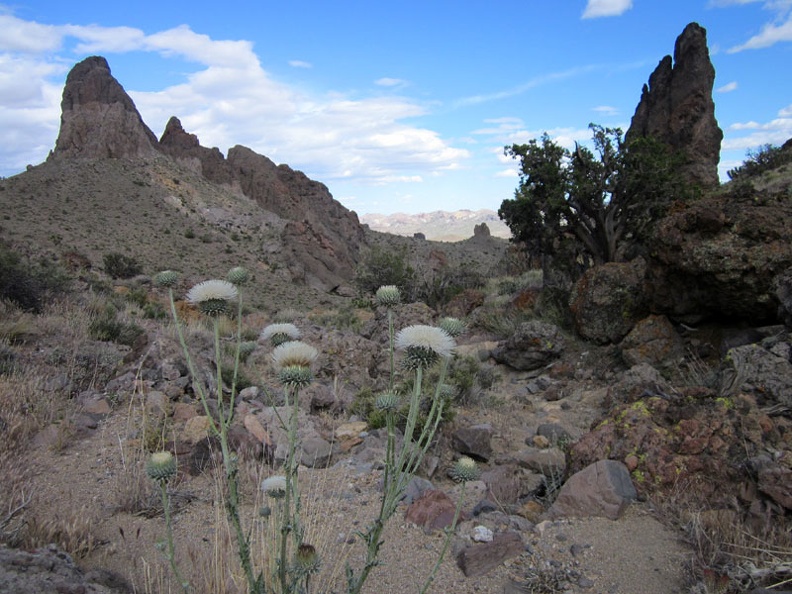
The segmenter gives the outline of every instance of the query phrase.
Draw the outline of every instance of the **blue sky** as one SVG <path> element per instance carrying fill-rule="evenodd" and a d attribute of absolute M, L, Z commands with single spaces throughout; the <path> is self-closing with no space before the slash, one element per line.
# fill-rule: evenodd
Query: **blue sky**
<path fill-rule="evenodd" d="M 310 0 L 203 3 L 139 0 L 133 4 L 102 1 L 0 0 L 0 176 L 11 176 L 45 159 L 58 134 L 62 86 L 72 65 L 91 54 L 107 57 L 113 75 L 133 98 L 145 122 L 159 138 L 172 114 L 206 146 L 226 151 L 239 143 L 325 183 L 338 201 L 361 214 L 495 208 L 512 195 L 518 181 L 516 163 L 503 156 L 503 146 L 539 137 L 545 131 L 565 146 L 590 139 L 589 122 L 627 129 L 647 78 L 690 21 L 705 26 L 715 71 L 716 116 L 724 133 L 720 175 L 744 160 L 747 151 L 768 143 L 780 145 L 792 135 L 792 0 L 592 0 L 392 1 Z"/>

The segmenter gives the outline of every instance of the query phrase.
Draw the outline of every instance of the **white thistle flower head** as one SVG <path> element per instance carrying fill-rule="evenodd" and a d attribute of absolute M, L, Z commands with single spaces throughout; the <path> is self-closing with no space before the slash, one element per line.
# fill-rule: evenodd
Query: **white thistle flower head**
<path fill-rule="evenodd" d="M 271 497 L 278 499 L 284 497 L 286 493 L 287 484 L 286 477 L 281 475 L 274 475 L 262 480 L 261 487 L 262 492 Z"/>
<path fill-rule="evenodd" d="M 277 323 L 266 326 L 260 334 L 260 340 L 269 340 L 272 345 L 276 347 L 286 342 L 298 340 L 301 336 L 299 329 L 293 323 Z"/>
<path fill-rule="evenodd" d="M 401 300 L 400 291 L 395 285 L 384 285 L 377 290 L 375 296 L 378 304 L 388 307 L 392 307 L 399 304 Z"/>
<path fill-rule="evenodd" d="M 395 339 L 395 348 L 405 351 L 405 366 L 410 369 L 415 369 L 419 367 L 425 368 L 431 365 L 440 357 L 446 358 L 451 356 L 456 345 L 454 340 L 444 329 L 425 325 L 412 325 L 399 331 Z"/>
<path fill-rule="evenodd" d="M 279 370 L 286 367 L 296 366 L 301 367 L 309 367 L 315 362 L 318 357 L 318 351 L 313 347 L 301 341 L 288 341 L 275 348 L 272 354 L 272 360 L 275 368 Z"/>
<path fill-rule="evenodd" d="M 199 283 L 191 288 L 186 295 L 186 300 L 190 303 L 196 305 L 200 310 L 208 315 L 215 316 L 222 314 L 227 310 L 228 302 L 238 299 L 238 291 L 235 285 L 227 281 L 223 280 L 212 279 Z"/>

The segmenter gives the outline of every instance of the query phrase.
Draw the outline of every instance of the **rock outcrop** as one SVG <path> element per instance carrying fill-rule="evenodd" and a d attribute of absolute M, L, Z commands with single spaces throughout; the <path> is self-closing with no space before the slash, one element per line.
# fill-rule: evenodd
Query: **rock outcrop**
<path fill-rule="evenodd" d="M 63 95 L 60 133 L 50 159 L 57 160 L 73 158 L 102 159 L 151 157 L 164 154 L 201 175 L 211 183 L 238 187 L 263 208 L 285 219 L 279 252 L 286 254 L 287 266 L 294 280 L 324 291 L 333 290 L 353 277 L 361 244 L 365 242 L 365 232 L 355 213 L 345 208 L 333 198 L 326 186 L 285 165 L 277 165 L 268 158 L 242 146 L 230 148 L 227 160 L 218 148 L 202 147 L 196 135 L 186 132 L 178 118 L 171 117 L 159 142 L 143 121 L 132 100 L 111 73 L 106 58 L 95 56 L 81 61 L 69 73 Z"/>
<path fill-rule="evenodd" d="M 787 202 L 751 192 L 746 195 L 723 192 L 686 205 L 681 205 L 655 225 L 652 242 L 652 256 L 649 260 L 646 292 L 652 311 L 665 314 L 674 319 L 694 323 L 704 319 L 726 319 L 746 321 L 755 325 L 774 323 L 778 315 L 779 303 L 778 288 L 781 277 L 792 265 L 792 209 Z"/>
<path fill-rule="evenodd" d="M 167 154 L 180 161 L 197 161 L 200 167 L 200 171 L 205 178 L 213 183 L 228 184 L 232 182 L 232 176 L 230 167 L 219 149 L 215 147 L 211 149 L 201 146 L 198 137 L 194 134 L 189 133 L 184 130 L 180 120 L 174 116 L 169 119 L 160 141 L 160 149 Z"/>
<path fill-rule="evenodd" d="M 62 98 L 61 126 L 54 151 L 50 155 L 49 159 L 72 158 L 83 158 L 93 159 L 149 156 L 158 153 L 158 142 L 155 136 L 145 124 L 132 100 L 114 77 L 105 58 L 92 56 L 77 64 L 68 74 Z"/>
<path fill-rule="evenodd" d="M 286 165 L 275 165 L 270 159 L 242 146 L 235 146 L 228 151 L 228 162 L 234 179 L 239 182 L 243 192 L 260 204 L 263 208 L 291 221 L 283 231 L 284 248 L 294 254 L 294 280 L 303 280 L 310 285 L 327 290 L 333 289 L 340 279 L 351 279 L 358 259 L 359 246 L 365 241 L 365 232 L 355 213 L 345 208 L 333 198 L 325 185 L 310 179 L 301 172 L 292 169 Z"/>
<path fill-rule="evenodd" d="M 689 181 L 703 187 L 716 186 L 719 182 L 717 170 L 723 134 L 715 117 L 712 95 L 715 71 L 710 59 L 706 39 L 706 30 L 696 23 L 690 23 L 676 41 L 673 60 L 670 54 L 664 57 L 650 77 L 648 85 L 644 85 L 642 95 L 626 135 L 627 140 L 650 136 L 662 141 L 676 151 L 680 151 L 688 158 L 683 173 Z"/>

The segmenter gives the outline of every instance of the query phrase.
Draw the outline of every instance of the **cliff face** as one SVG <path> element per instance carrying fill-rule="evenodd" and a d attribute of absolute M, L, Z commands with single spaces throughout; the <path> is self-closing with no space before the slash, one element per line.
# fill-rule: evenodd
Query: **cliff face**
<path fill-rule="evenodd" d="M 201 173 L 206 180 L 215 184 L 238 188 L 265 209 L 287 220 L 281 239 L 284 253 L 291 254 L 289 267 L 295 280 L 305 282 L 316 288 L 330 290 L 353 277 L 360 247 L 365 240 L 364 230 L 355 213 L 347 209 L 333 198 L 326 186 L 285 165 L 277 165 L 268 158 L 242 146 L 230 148 L 227 160 L 218 149 L 201 146 L 198 137 L 185 131 L 177 117 L 171 117 L 159 142 L 143 121 L 133 101 L 113 76 L 105 58 L 93 56 L 75 65 L 67 77 L 62 103 L 61 129 L 50 160 L 140 158 L 166 156 Z"/>
<path fill-rule="evenodd" d="M 67 78 L 61 104 L 62 110 L 60 132 L 50 159 L 76 158 L 113 158 L 146 156 L 157 153 L 157 139 L 143 121 L 136 107 L 121 85 L 111 76 L 109 66 L 105 58 L 94 56 L 79 63 L 71 70 Z"/>
<path fill-rule="evenodd" d="M 688 161 L 682 174 L 693 183 L 706 187 L 716 186 L 719 182 L 717 169 L 723 132 L 718 126 L 712 94 L 715 76 L 715 70 L 710 60 L 706 39 L 706 30 L 696 23 L 690 23 L 676 41 L 673 59 L 670 55 L 665 56 L 651 75 L 648 85 L 644 85 L 641 98 L 626 136 L 628 141 L 637 137 L 652 136 L 686 155 Z"/>

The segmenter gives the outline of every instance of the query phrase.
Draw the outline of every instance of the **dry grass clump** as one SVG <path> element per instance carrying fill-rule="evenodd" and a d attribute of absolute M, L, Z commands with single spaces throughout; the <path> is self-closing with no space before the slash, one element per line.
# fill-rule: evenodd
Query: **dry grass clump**
<path fill-rule="evenodd" d="M 751 591 L 756 588 L 772 589 L 792 584 L 792 520 L 767 508 L 763 514 L 745 512 L 736 501 L 732 508 L 711 509 L 695 495 L 698 491 L 694 482 L 678 486 L 670 493 L 654 502 L 661 519 L 678 529 L 694 552 L 690 568 L 690 594 L 734 594 Z"/>

